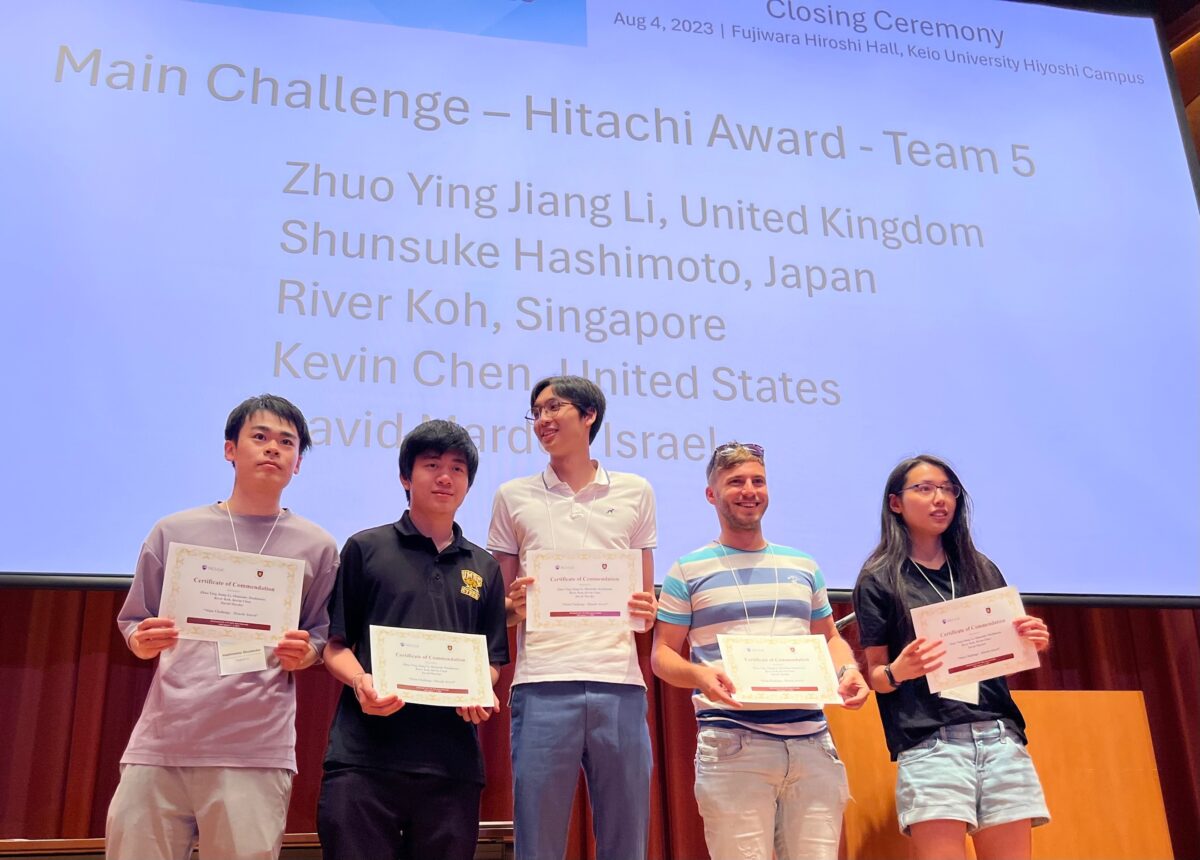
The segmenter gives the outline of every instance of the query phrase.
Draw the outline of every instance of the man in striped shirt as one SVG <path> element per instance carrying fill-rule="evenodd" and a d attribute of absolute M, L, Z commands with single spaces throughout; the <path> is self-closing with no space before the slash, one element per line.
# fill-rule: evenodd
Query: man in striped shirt
<path fill-rule="evenodd" d="M 820 705 L 759 705 L 738 703 L 734 687 L 725 672 L 716 638 L 719 633 L 775 636 L 824 634 L 837 671 L 843 706 L 858 709 L 870 693 L 851 650 L 836 630 L 821 570 L 808 554 L 764 540 L 761 521 L 769 502 L 762 446 L 732 442 L 715 449 L 707 467 L 706 499 L 715 507 L 720 525 L 720 538 L 677 560 L 662 586 L 652 654 L 653 672 L 672 685 L 693 689 L 698 726 L 695 790 L 710 856 L 724 858 L 830 858 L 837 858 L 842 815 L 849 794 L 844 767 L 839 760 Z M 690 661 L 681 655 L 685 640 L 690 648 Z"/>

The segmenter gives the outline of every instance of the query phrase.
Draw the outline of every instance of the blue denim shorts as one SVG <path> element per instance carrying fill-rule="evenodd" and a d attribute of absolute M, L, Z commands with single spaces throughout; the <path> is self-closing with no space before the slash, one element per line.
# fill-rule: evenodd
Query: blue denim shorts
<path fill-rule="evenodd" d="M 1020 738 L 998 720 L 945 726 L 916 745 L 900 753 L 897 760 L 896 803 L 900 830 L 908 836 L 911 824 L 933 820 L 965 821 L 969 833 L 992 826 L 1028 819 L 1034 827 L 1047 823 L 1049 815 L 1041 785 L 1031 758 Z"/>

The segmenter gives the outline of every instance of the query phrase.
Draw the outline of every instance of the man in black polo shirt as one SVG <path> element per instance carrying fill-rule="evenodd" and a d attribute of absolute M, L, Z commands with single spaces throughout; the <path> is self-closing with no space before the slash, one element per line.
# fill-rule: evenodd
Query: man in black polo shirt
<path fill-rule="evenodd" d="M 499 666 L 509 662 L 503 583 L 497 563 L 486 551 L 465 539 L 453 518 L 477 472 L 478 453 L 466 430 L 450 421 L 432 420 L 417 426 L 403 439 L 399 457 L 400 479 L 409 500 L 409 509 L 397 523 L 361 531 L 346 542 L 330 607 L 330 638 L 322 656 L 331 673 L 345 684 L 330 733 L 318 810 L 318 830 L 326 860 L 373 858 L 437 858 L 469 860 L 475 854 L 484 772 L 476 727 L 498 708 L 447 708 L 404 703 L 395 695 L 380 696 L 372 682 L 369 628 L 371 624 L 486 635 L 494 685 Z"/>

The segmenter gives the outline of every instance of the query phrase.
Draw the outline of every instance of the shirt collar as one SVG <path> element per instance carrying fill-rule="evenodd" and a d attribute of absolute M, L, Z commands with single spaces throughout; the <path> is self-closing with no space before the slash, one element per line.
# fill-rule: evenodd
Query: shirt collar
<path fill-rule="evenodd" d="M 436 547 L 431 539 L 419 531 L 411 519 L 410 513 L 407 509 L 400 519 L 393 525 L 401 538 L 407 541 L 423 542 L 436 551 Z M 452 525 L 452 540 L 442 553 L 452 550 L 462 550 L 462 529 L 455 521 Z"/>
<path fill-rule="evenodd" d="M 541 477 L 546 488 L 556 490 L 561 486 L 566 493 L 572 495 L 577 495 L 566 482 L 558 477 L 551 464 L 548 463 Z M 592 481 L 579 491 L 582 493 L 593 486 L 607 488 L 611 486 L 611 478 L 604 466 L 597 461 L 593 459 L 596 469 L 596 473 Z"/>

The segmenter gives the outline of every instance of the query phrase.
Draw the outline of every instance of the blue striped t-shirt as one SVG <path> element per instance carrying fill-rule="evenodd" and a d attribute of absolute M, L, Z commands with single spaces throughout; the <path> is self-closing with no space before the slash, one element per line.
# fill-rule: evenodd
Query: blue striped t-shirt
<path fill-rule="evenodd" d="M 658 621 L 689 627 L 688 638 L 692 662 L 724 671 L 717 639 L 717 634 L 810 635 L 810 621 L 832 616 L 823 576 L 814 558 L 798 550 L 774 544 L 757 551 L 743 551 L 713 542 L 677 560 L 665 579 L 659 599 Z M 697 692 L 692 695 L 697 719 L 703 726 L 744 728 L 775 735 L 794 736 L 813 734 L 827 727 L 821 706 L 781 708 L 750 703 L 738 709 L 728 709 Z"/>

